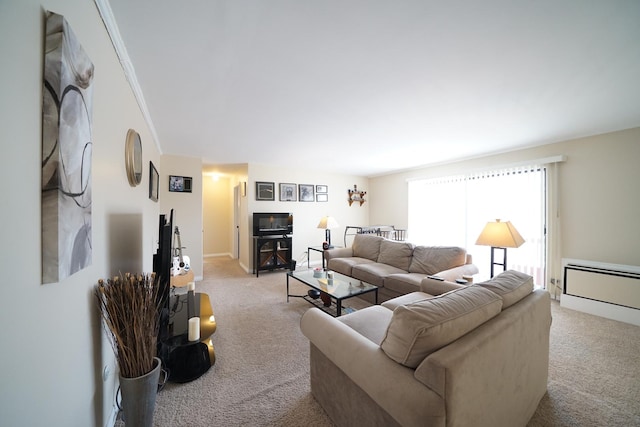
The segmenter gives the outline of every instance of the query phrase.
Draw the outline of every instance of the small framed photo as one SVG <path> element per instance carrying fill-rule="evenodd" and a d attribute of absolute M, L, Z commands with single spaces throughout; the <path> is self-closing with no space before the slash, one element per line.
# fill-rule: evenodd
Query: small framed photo
<path fill-rule="evenodd" d="M 324 193 L 317 193 L 316 196 L 316 201 L 319 202 L 327 202 L 328 200 L 328 194 Z"/>
<path fill-rule="evenodd" d="M 297 201 L 297 193 L 296 184 L 290 183 L 279 183 L 280 194 L 279 201 Z"/>
<path fill-rule="evenodd" d="M 316 193 L 327 193 L 328 191 L 328 186 L 326 185 L 316 185 Z"/>
<path fill-rule="evenodd" d="M 192 177 L 169 175 L 169 192 L 185 192 L 192 193 Z"/>
<path fill-rule="evenodd" d="M 299 200 L 302 202 L 312 202 L 315 200 L 314 197 L 314 185 L 300 184 L 298 185 L 299 191 Z"/>
<path fill-rule="evenodd" d="M 273 182 L 262 182 L 256 181 L 256 200 L 261 201 L 275 201 L 274 189 L 275 185 Z"/>
<path fill-rule="evenodd" d="M 150 160 L 149 165 L 149 197 L 152 201 L 157 202 L 159 197 L 159 175 L 157 170 L 152 162 Z"/>

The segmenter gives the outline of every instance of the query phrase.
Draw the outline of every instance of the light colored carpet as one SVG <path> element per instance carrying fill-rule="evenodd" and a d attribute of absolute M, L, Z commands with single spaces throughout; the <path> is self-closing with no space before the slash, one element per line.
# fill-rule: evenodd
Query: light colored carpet
<path fill-rule="evenodd" d="M 196 290 L 210 295 L 218 326 L 213 338 L 217 359 L 215 365 L 199 379 L 185 384 L 168 384 L 158 395 L 154 421 L 156 426 L 332 426 L 331 421 L 310 394 L 309 377 L 308 342 L 299 329 L 300 316 L 311 307 L 306 301 L 295 299 L 286 302 L 286 272 L 263 272 L 259 278 L 243 272 L 234 260 L 226 258 L 213 258 L 204 263 L 204 281 L 196 283 Z M 548 391 L 528 426 L 640 426 L 640 327 L 613 321 L 561 308 L 557 302 L 552 302 L 552 314 L 550 369 Z M 294 293 L 304 293 L 309 288 L 296 283 Z M 367 306 L 360 300 L 346 302 L 356 308 Z"/>

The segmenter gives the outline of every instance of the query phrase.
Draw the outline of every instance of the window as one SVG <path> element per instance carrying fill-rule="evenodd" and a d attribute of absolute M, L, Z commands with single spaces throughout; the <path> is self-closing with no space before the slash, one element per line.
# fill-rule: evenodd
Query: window
<path fill-rule="evenodd" d="M 487 280 L 490 274 L 490 247 L 476 246 L 475 242 L 486 223 L 498 219 L 511 222 L 526 241 L 521 247 L 507 250 L 507 269 L 514 269 L 533 276 L 535 285 L 545 285 L 546 229 L 546 166 L 527 166 L 433 179 L 409 180 L 409 211 L 408 225 L 411 241 L 416 244 L 437 245 L 453 245 L 465 247 L 473 256 L 473 262 L 480 269 L 479 280 Z M 501 256 L 502 252 L 498 250 L 497 255 Z M 501 271 L 499 266 L 496 274 Z"/>

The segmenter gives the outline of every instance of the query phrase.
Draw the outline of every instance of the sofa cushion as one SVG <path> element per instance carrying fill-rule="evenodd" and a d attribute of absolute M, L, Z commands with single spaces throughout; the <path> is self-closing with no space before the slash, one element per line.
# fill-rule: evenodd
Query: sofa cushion
<path fill-rule="evenodd" d="M 398 273 L 396 274 L 392 274 L 385 277 L 383 283 L 385 288 L 390 289 L 403 294 L 414 292 L 421 291 L 421 284 L 425 274 L 413 273 Z"/>
<path fill-rule="evenodd" d="M 413 251 L 413 256 L 408 271 L 414 273 L 422 273 L 426 275 L 430 275 L 462 265 L 466 264 L 466 250 L 460 247 L 440 246 L 416 246 Z"/>
<path fill-rule="evenodd" d="M 403 270 L 408 271 L 412 258 L 414 246 L 413 244 L 406 242 L 400 242 L 384 239 L 380 245 L 380 251 L 377 262 L 387 264 Z"/>
<path fill-rule="evenodd" d="M 500 313 L 502 306 L 502 299 L 496 294 L 484 288 L 474 285 L 458 289 L 436 297 L 397 307 L 394 311 L 391 321 L 381 345 L 382 350 L 394 361 L 411 368 L 417 367 L 426 356 L 454 341 Z"/>
<path fill-rule="evenodd" d="M 373 261 L 377 261 L 380 250 L 380 244 L 384 239 L 380 236 L 369 234 L 356 234 L 352 246 L 353 256 L 363 258 L 369 259 Z"/>
<path fill-rule="evenodd" d="M 393 314 L 392 310 L 379 305 L 374 305 L 337 318 L 338 320 L 347 325 L 376 344 L 380 345 Z"/>
<path fill-rule="evenodd" d="M 354 265 L 364 264 L 369 263 L 374 263 L 374 261 L 365 258 L 353 257 L 348 257 L 344 258 L 334 258 L 329 260 L 327 267 L 329 269 L 345 275 L 352 276 L 352 269 Z"/>
<path fill-rule="evenodd" d="M 433 296 L 423 292 L 411 292 L 391 299 L 382 303 L 381 305 L 386 308 L 392 311 L 399 306 L 417 302 L 422 301 L 426 299 L 433 298 Z"/>
<path fill-rule="evenodd" d="M 533 277 L 521 272 L 513 270 L 508 270 L 498 275 L 487 281 L 478 283 L 477 285 L 490 290 L 495 293 L 501 296 L 503 300 L 503 310 L 514 304 L 530 294 L 533 290 Z"/>
<path fill-rule="evenodd" d="M 404 272 L 401 269 L 387 264 L 379 263 L 368 263 L 364 264 L 353 265 L 351 276 L 358 279 L 380 287 L 384 286 L 384 278 L 392 274 Z"/>

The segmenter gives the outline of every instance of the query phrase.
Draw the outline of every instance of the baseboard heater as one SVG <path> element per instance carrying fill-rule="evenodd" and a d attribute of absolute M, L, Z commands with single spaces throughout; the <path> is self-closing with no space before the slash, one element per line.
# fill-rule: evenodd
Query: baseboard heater
<path fill-rule="evenodd" d="M 563 259 L 564 268 L 563 293 L 561 300 L 561 306 L 633 324 L 640 325 L 640 267 L 569 259 Z"/>

